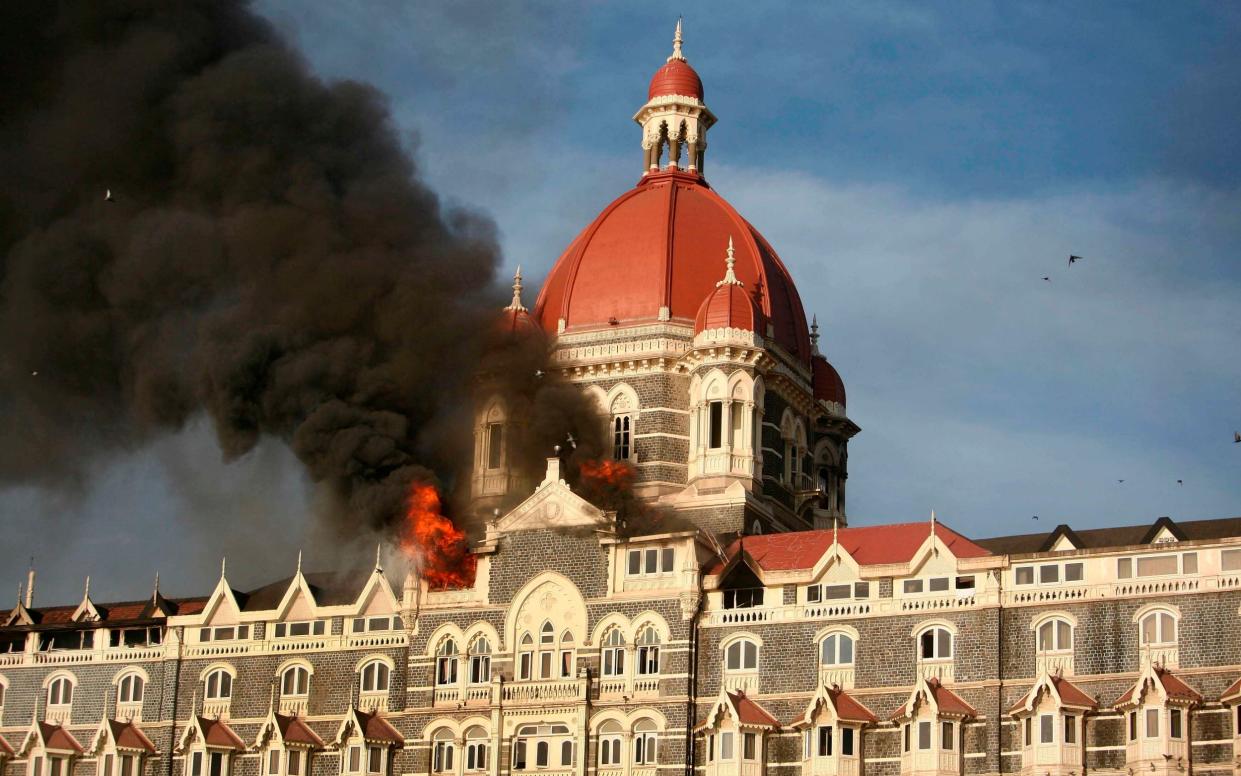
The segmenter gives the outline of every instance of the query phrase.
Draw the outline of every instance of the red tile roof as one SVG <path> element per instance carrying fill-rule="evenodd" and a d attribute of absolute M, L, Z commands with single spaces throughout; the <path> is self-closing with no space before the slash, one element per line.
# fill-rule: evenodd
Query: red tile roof
<path fill-rule="evenodd" d="M 1175 700 L 1200 702 L 1204 699 L 1198 692 L 1167 670 L 1160 668 L 1156 668 L 1155 673 L 1169 698 Z M 1119 706 L 1134 702 L 1135 692 L 1147 681 L 1145 674 L 1118 699 L 1112 705 Z"/>
<path fill-rule="evenodd" d="M 747 555 L 765 571 L 780 571 L 812 568 L 832 546 L 833 530 L 815 530 L 750 536 L 734 541 L 726 551 L 731 559 L 743 546 Z M 839 530 L 840 545 L 861 565 L 871 565 L 909 562 L 930 534 L 930 522 L 843 528 Z M 936 535 L 958 559 L 986 556 L 989 552 L 941 523 L 937 522 L 935 530 Z M 723 570 L 723 562 L 717 561 L 708 573 L 716 574 Z"/>
<path fill-rule="evenodd" d="M 376 713 L 369 713 L 355 710 L 356 715 L 362 727 L 362 737 L 369 742 L 385 742 L 400 745 L 404 743 L 404 737 L 389 723 Z"/>
<path fill-rule="evenodd" d="M 0 753 L 6 757 L 12 757 L 15 752 L 11 745 L 0 735 Z"/>
<path fill-rule="evenodd" d="M 143 732 L 133 723 L 114 720 L 108 720 L 113 739 L 118 749 L 139 750 L 152 754 L 156 752 L 155 746 Z"/>
<path fill-rule="evenodd" d="M 738 721 L 742 724 L 754 726 L 769 726 L 775 728 L 781 727 L 779 721 L 756 702 L 748 698 L 743 692 L 729 692 L 729 697 L 737 711 Z"/>
<path fill-rule="evenodd" d="M 289 715 L 276 714 L 275 718 L 283 739 L 285 743 L 299 744 L 321 748 L 325 745 L 323 740 L 298 717 Z"/>
<path fill-rule="evenodd" d="M 84 752 L 82 745 L 66 730 L 62 726 L 44 722 L 39 722 L 40 733 L 44 747 L 49 749 L 73 751 L 80 753 Z"/>
<path fill-rule="evenodd" d="M 942 685 L 938 679 L 932 678 L 925 682 L 933 697 L 940 713 L 964 716 L 977 716 L 977 711 L 970 705 L 953 692 Z M 895 719 L 905 715 L 907 703 L 903 703 L 890 718 Z"/>
<path fill-rule="evenodd" d="M 223 721 L 210 719 L 199 716 L 198 723 L 203 732 L 205 743 L 210 746 L 229 748 L 239 751 L 245 751 L 246 745 L 238 735 Z"/>
<path fill-rule="evenodd" d="M 1241 678 L 1240 678 L 1228 687 L 1221 696 L 1221 700 L 1232 700 L 1237 698 L 1241 698 Z"/>
<path fill-rule="evenodd" d="M 1063 703 L 1068 706 L 1088 708 L 1097 708 L 1097 703 L 1094 698 L 1068 680 L 1061 677 L 1052 676 L 1051 680 Z M 1026 705 L 1031 694 L 1037 689 L 1037 684 L 1010 708 L 1010 712 L 1018 711 Z"/>
<path fill-rule="evenodd" d="M 843 690 L 829 689 L 827 691 L 835 704 L 838 718 L 843 720 L 874 723 L 878 721 L 877 717 L 864 705 Z"/>

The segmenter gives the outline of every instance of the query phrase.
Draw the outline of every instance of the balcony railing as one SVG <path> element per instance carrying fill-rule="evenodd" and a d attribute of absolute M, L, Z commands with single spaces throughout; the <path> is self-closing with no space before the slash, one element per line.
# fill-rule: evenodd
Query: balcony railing
<path fill-rule="evenodd" d="M 536 703 L 569 701 L 585 699 L 587 682 L 584 678 L 573 680 L 528 682 L 513 682 L 502 685 L 501 699 L 506 703 Z"/>

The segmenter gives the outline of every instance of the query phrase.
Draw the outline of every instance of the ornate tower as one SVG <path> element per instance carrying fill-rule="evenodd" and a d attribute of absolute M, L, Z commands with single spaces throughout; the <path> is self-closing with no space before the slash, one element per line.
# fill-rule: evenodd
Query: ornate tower
<path fill-rule="evenodd" d="M 717 121 L 703 101 L 702 80 L 688 64 L 682 51 L 682 24 L 678 19 L 672 51 L 665 65 L 657 71 L 649 86 L 647 103 L 635 114 L 634 119 L 643 129 L 644 175 L 664 169 L 702 173 L 707 144 L 706 132 Z"/>

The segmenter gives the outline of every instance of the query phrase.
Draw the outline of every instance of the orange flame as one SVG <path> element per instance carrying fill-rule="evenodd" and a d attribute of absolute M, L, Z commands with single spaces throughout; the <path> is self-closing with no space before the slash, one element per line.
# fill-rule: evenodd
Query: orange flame
<path fill-rule="evenodd" d="M 606 459 L 604 460 L 585 460 L 580 465 L 580 471 L 583 481 L 588 487 L 626 491 L 631 488 L 635 475 L 634 467 L 628 462 Z"/>
<path fill-rule="evenodd" d="M 476 559 L 469 549 L 464 533 L 442 514 L 440 495 L 433 485 L 416 482 L 410 487 L 401 542 L 402 551 L 419 562 L 421 575 L 432 589 L 446 589 L 468 587 L 474 582 Z"/>

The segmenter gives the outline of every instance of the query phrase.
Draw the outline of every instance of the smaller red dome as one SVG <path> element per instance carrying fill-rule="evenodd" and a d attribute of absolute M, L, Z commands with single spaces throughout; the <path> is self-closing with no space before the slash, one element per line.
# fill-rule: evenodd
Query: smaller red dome
<path fill-rule="evenodd" d="M 496 346 L 506 345 L 513 342 L 522 341 L 533 336 L 543 337 L 542 329 L 525 308 L 515 309 L 507 308 L 502 310 L 495 320 L 491 341 Z"/>
<path fill-rule="evenodd" d="M 695 70 L 685 60 L 673 58 L 657 70 L 650 82 L 648 93 L 648 100 L 656 97 L 674 95 L 691 97 L 702 100 L 704 94 L 702 82 Z"/>
<path fill-rule="evenodd" d="M 761 314 L 750 296 L 739 283 L 726 282 L 719 285 L 701 305 L 696 316 L 694 329 L 695 335 L 709 330 L 729 328 L 754 332 L 758 332 Z"/>
<path fill-rule="evenodd" d="M 821 355 L 815 354 L 811 358 L 812 368 L 812 381 L 814 397 L 818 400 L 823 400 L 840 404 L 842 407 L 846 406 L 846 395 L 844 383 L 836 369 Z"/>

